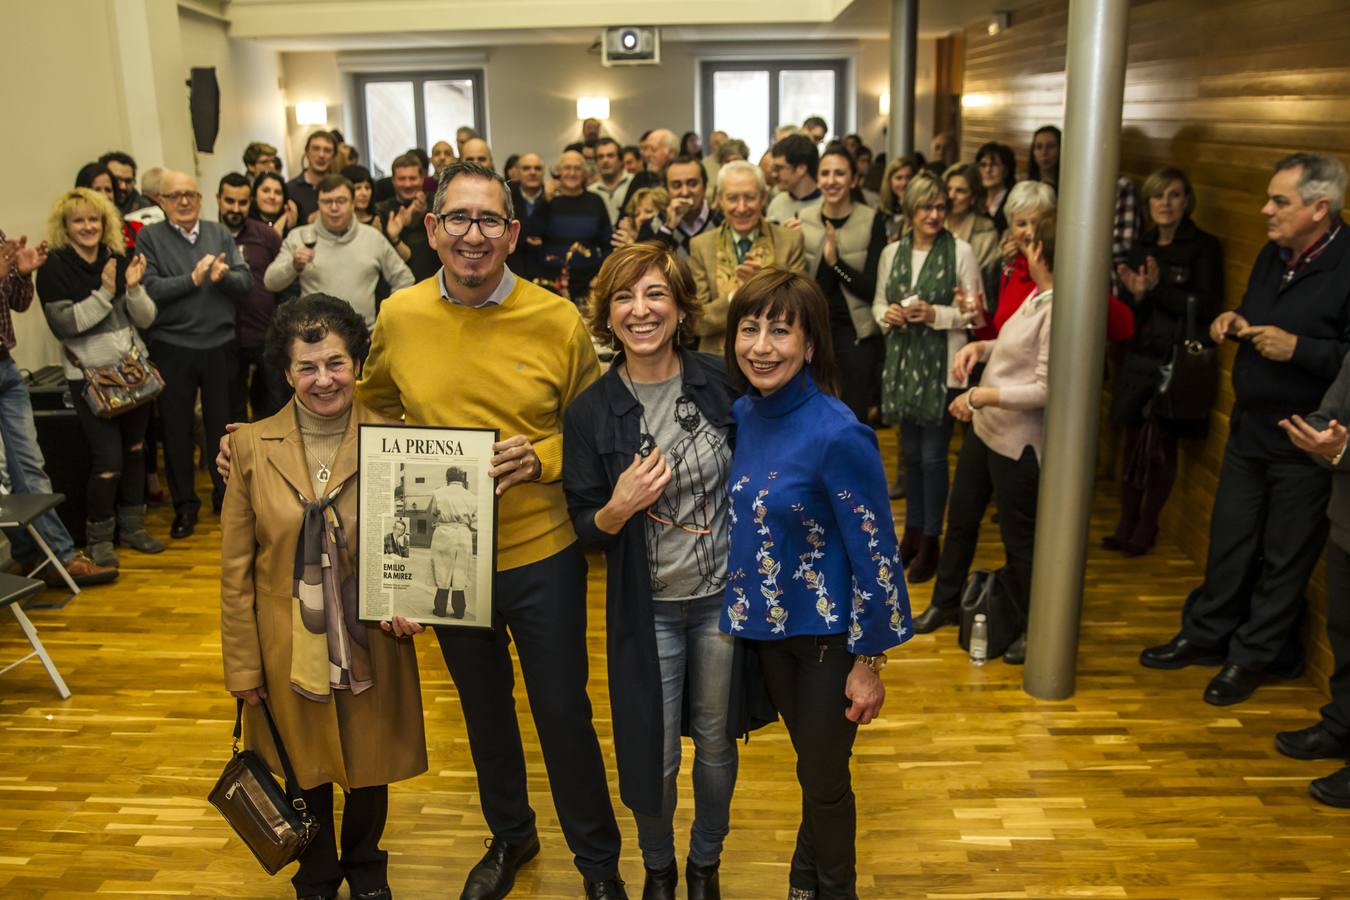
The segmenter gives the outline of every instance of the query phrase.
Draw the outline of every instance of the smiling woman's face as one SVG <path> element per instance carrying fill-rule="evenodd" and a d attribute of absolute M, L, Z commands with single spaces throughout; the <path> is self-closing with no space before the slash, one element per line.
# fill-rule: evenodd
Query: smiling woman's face
<path fill-rule="evenodd" d="M 737 325 L 735 340 L 735 353 L 739 367 L 749 383 L 764 395 L 769 395 L 790 382 L 804 367 L 809 346 L 804 329 L 800 321 L 789 323 L 782 315 L 771 320 L 765 313 L 755 317 L 744 317 Z"/>

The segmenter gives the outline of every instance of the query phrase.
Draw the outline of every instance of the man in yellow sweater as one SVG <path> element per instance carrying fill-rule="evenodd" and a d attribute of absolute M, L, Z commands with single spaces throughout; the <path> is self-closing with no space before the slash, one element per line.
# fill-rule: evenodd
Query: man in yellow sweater
<path fill-rule="evenodd" d="M 434 277 L 397 292 L 382 304 L 358 393 L 361 402 L 386 415 L 422 425 L 499 428 L 503 439 L 495 445 L 491 471 L 499 497 L 497 570 L 494 582 L 494 630 L 436 628 L 437 636 L 465 715 L 483 811 L 493 836 L 487 853 L 469 874 L 461 899 L 505 898 L 514 883 L 517 868 L 539 852 L 514 701 L 509 641 L 516 644 L 562 830 L 584 880 L 587 898 L 627 898 L 618 875 L 620 842 L 587 693 L 586 564 L 571 527 L 561 487 L 562 423 L 566 406 L 600 374 L 597 358 L 581 317 L 573 304 L 515 276 L 504 264 L 520 233 L 506 183 L 492 171 L 467 162 L 446 167 L 425 224 L 443 267 Z"/>

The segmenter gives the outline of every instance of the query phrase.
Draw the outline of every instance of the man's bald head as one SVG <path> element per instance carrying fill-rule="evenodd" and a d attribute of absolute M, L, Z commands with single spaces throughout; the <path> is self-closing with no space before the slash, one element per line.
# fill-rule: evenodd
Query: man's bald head
<path fill-rule="evenodd" d="M 172 170 L 168 170 L 163 173 L 161 198 L 168 217 L 172 223 L 188 231 L 196 224 L 200 216 L 201 198 L 196 179 L 188 173 Z"/>
<path fill-rule="evenodd" d="M 674 132 L 668 129 L 661 128 L 651 131 L 642 142 L 641 147 L 642 156 L 648 171 L 658 174 L 663 171 L 668 162 L 678 154 L 679 148 L 679 138 Z"/>
<path fill-rule="evenodd" d="M 464 142 L 461 161 L 474 163 L 489 168 L 494 168 L 490 149 L 486 141 L 480 138 L 472 138 Z"/>
<path fill-rule="evenodd" d="M 544 164 L 542 158 L 539 154 L 530 152 L 522 155 L 517 161 L 517 165 L 520 170 L 520 184 L 524 190 L 534 193 L 542 188 L 544 173 Z"/>

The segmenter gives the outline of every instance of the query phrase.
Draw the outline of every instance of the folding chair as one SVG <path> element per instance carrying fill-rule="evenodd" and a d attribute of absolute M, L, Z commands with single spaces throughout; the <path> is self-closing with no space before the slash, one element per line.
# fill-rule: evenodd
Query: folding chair
<path fill-rule="evenodd" d="M 36 519 L 60 505 L 65 499 L 64 494 L 22 494 L 0 493 L 0 528 L 12 527 L 25 529 L 46 558 L 27 574 L 31 579 L 47 566 L 53 566 L 68 586 L 72 597 L 80 593 L 80 589 L 33 524 Z"/>
<path fill-rule="evenodd" d="M 37 631 L 20 606 L 21 602 L 41 592 L 45 585 L 41 580 L 0 572 L 0 607 L 10 608 L 34 650 L 0 670 L 0 676 L 36 655 L 41 660 L 62 699 L 70 698 L 71 693 L 38 636 Z"/>

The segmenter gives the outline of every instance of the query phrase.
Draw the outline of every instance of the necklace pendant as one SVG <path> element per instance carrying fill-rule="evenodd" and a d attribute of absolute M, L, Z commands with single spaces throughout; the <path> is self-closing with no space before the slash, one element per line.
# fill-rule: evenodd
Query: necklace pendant
<path fill-rule="evenodd" d="M 330 481 L 331 473 L 327 466 L 321 465 L 317 474 L 317 480 L 322 484 L 326 484 Z"/>

